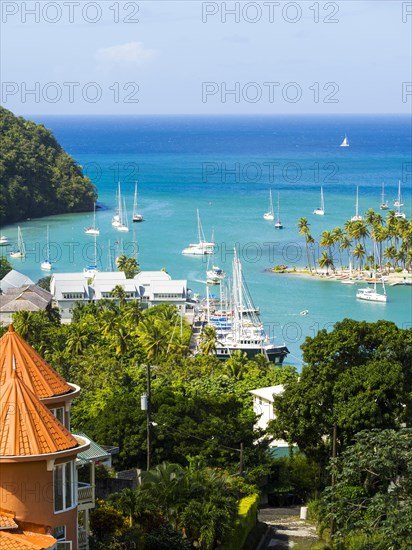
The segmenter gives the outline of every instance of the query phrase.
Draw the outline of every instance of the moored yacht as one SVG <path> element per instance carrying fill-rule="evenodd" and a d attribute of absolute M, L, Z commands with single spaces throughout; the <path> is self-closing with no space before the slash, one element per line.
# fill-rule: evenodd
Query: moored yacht
<path fill-rule="evenodd" d="M 200 219 L 199 211 L 197 208 L 197 221 L 198 235 L 199 243 L 192 243 L 182 251 L 182 254 L 187 255 L 198 255 L 213 254 L 214 250 L 215 244 L 214 242 L 206 242 Z"/>
<path fill-rule="evenodd" d="M 260 354 L 265 355 L 270 362 L 281 364 L 289 352 L 286 345 L 275 346 L 265 332 L 256 308 L 253 303 L 242 275 L 242 267 L 235 250 L 233 263 L 232 301 L 229 311 L 216 316 L 209 316 L 208 322 L 216 328 L 217 337 L 216 348 L 216 356 L 221 360 L 227 359 L 236 351 L 246 352 L 248 359 Z"/>

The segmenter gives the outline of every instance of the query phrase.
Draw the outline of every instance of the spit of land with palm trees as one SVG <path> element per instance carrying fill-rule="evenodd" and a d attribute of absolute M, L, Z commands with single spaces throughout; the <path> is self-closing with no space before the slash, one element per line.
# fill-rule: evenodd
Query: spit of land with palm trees
<path fill-rule="evenodd" d="M 273 267 L 273 272 L 291 272 L 316 276 L 329 276 L 333 278 L 369 278 L 374 273 L 376 277 L 387 276 L 395 280 L 402 279 L 403 274 L 412 272 L 412 220 L 397 217 L 395 211 L 389 211 L 385 219 L 381 214 L 369 209 L 362 220 L 355 221 L 351 220 L 346 221 L 342 227 L 338 226 L 331 230 L 326 230 L 321 233 L 318 242 L 312 234 L 308 219 L 304 217 L 300 218 L 297 224 L 299 234 L 305 237 L 306 259 L 307 265 L 303 270 L 296 267 L 278 266 Z"/>

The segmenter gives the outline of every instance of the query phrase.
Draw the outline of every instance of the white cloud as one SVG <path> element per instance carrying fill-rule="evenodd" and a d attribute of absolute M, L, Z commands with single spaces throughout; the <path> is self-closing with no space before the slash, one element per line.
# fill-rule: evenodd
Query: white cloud
<path fill-rule="evenodd" d="M 121 64 L 128 64 L 139 65 L 151 59 L 155 55 L 155 50 L 145 48 L 142 42 L 129 42 L 129 43 L 117 45 L 97 50 L 96 55 L 97 60 L 102 63 Z"/>

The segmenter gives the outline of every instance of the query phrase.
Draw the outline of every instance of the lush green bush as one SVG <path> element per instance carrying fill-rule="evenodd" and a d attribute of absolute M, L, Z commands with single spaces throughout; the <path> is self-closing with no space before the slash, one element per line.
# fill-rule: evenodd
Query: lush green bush
<path fill-rule="evenodd" d="M 242 498 L 239 504 L 239 510 L 237 519 L 233 531 L 230 535 L 230 539 L 225 541 L 219 548 L 222 550 L 240 550 L 243 546 L 249 534 L 256 524 L 257 518 L 257 511 L 260 498 L 260 494 L 255 494 Z"/>

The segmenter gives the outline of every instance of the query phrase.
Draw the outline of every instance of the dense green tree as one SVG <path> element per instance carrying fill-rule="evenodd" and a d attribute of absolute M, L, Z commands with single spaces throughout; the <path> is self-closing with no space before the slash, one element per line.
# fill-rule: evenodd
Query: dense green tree
<path fill-rule="evenodd" d="M 117 258 L 116 262 L 118 271 L 123 271 L 128 279 L 133 278 L 140 270 L 137 261 L 134 257 L 127 257 L 124 253 Z"/>
<path fill-rule="evenodd" d="M 9 111 L 0 106 L 0 179 L 2 183 L 2 192 L 0 196 L 0 224 L 16 222 L 23 219 L 69 212 L 91 211 L 96 200 L 96 190 L 88 178 L 84 177 L 80 166 L 63 150 L 50 131 L 41 124 L 36 124 L 21 117 L 16 117 Z"/>
<path fill-rule="evenodd" d="M 412 419 L 412 373 L 410 367 L 410 359 L 412 352 L 412 329 L 399 329 L 394 323 L 383 321 L 372 323 L 360 322 L 346 319 L 336 324 L 332 332 L 321 331 L 313 338 L 307 338 L 302 347 L 305 364 L 299 379 L 293 378 L 286 382 L 284 393 L 273 400 L 277 418 L 272 422 L 271 429 L 274 435 L 298 444 L 299 448 L 310 458 L 325 465 L 331 452 L 331 436 L 333 425 L 337 426 L 338 449 L 342 449 L 351 444 L 356 433 L 364 429 L 381 428 L 397 428 L 404 422 L 410 423 Z"/>
<path fill-rule="evenodd" d="M 331 461 L 331 470 L 334 475 L 335 483 L 325 490 L 323 501 L 325 506 L 324 517 L 326 521 L 334 520 L 336 531 L 334 538 L 334 547 L 340 549 L 349 548 L 385 550 L 391 549 L 406 550 L 410 548 L 412 537 L 412 429 L 401 429 L 400 431 L 384 430 L 363 431 L 354 436 L 354 443 L 343 452 L 341 456 Z"/>
<path fill-rule="evenodd" d="M 12 267 L 8 260 L 5 257 L 1 256 L 0 259 L 0 280 L 10 271 L 12 270 Z"/>

